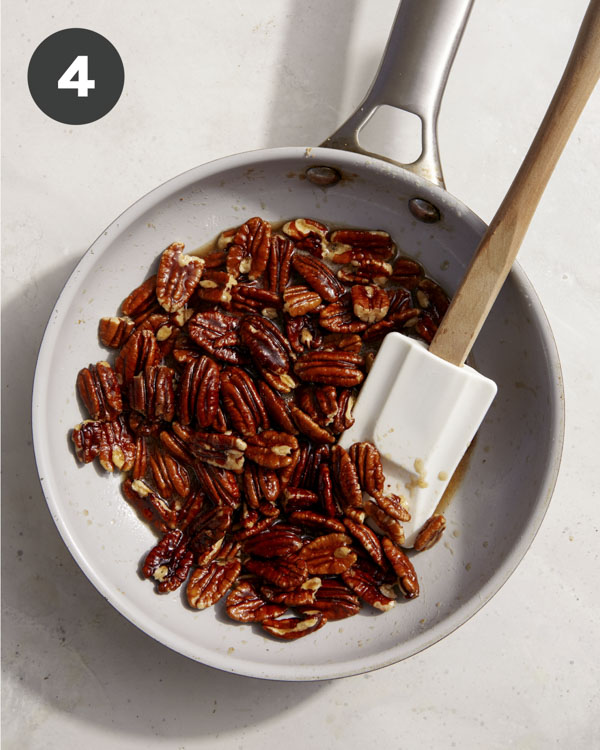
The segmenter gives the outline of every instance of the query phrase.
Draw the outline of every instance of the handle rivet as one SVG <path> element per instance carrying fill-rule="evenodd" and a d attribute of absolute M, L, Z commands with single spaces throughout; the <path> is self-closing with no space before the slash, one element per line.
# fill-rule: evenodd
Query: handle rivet
<path fill-rule="evenodd" d="M 342 179 L 342 175 L 337 169 L 327 166 L 315 166 L 307 169 L 305 173 L 308 180 L 312 183 L 320 187 L 327 187 L 335 184 Z"/>
<path fill-rule="evenodd" d="M 411 198 L 408 203 L 409 208 L 414 217 L 425 223 L 435 223 L 439 221 L 441 217 L 439 209 L 427 200 L 420 198 Z"/>

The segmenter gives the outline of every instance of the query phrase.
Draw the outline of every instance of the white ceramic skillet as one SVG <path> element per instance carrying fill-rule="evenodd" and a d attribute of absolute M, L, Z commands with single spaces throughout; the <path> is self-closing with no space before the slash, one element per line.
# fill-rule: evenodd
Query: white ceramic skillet
<path fill-rule="evenodd" d="M 400 602 L 388 613 L 363 612 L 294 642 L 280 642 L 264 636 L 253 626 L 233 623 L 216 608 L 200 612 L 186 608 L 182 591 L 158 597 L 152 584 L 138 577 L 139 563 L 156 539 L 121 496 L 119 478 L 76 463 L 69 432 L 83 417 L 74 389 L 78 369 L 108 356 L 96 339 L 99 317 L 115 314 L 127 293 L 154 271 L 161 251 L 176 239 L 191 249 L 199 247 L 224 230 L 256 214 L 275 222 L 307 216 L 331 224 L 389 230 L 403 252 L 416 257 L 451 294 L 455 290 L 486 225 L 444 188 L 436 143 L 436 119 L 444 84 L 473 0 L 403 0 L 376 81 L 356 114 L 326 142 L 327 148 L 279 148 L 240 154 L 199 166 L 158 187 L 124 212 L 94 243 L 77 266 L 56 303 L 40 349 L 33 394 L 34 445 L 41 482 L 51 513 L 67 546 L 88 578 L 118 611 L 155 639 L 192 659 L 234 673 L 282 680 L 319 680 L 360 673 L 395 663 L 437 642 L 467 620 L 500 589 L 526 552 L 544 517 L 557 476 L 563 437 L 563 393 L 558 356 L 548 322 L 532 287 L 518 265 L 514 267 L 480 335 L 473 353 L 475 366 L 499 385 L 499 393 L 476 439 L 448 508 L 446 537 L 435 547 L 415 557 L 422 593 L 416 601 Z M 420 116 L 423 126 L 423 152 L 416 163 L 402 166 L 361 150 L 355 134 L 381 103 L 396 106 Z"/>

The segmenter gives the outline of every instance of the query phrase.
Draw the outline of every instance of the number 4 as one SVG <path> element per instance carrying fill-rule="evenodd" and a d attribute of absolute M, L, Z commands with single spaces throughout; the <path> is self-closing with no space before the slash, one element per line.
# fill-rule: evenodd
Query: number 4
<path fill-rule="evenodd" d="M 78 55 L 58 80 L 58 89 L 77 89 L 77 93 L 78 97 L 87 97 L 89 89 L 95 89 L 95 81 L 88 78 L 88 55 Z"/>

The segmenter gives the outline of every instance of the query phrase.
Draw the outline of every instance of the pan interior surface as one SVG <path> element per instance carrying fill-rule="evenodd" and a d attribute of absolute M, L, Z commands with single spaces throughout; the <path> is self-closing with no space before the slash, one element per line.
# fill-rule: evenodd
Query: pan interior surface
<path fill-rule="evenodd" d="M 558 471 L 563 430 L 562 389 L 557 354 L 545 315 L 529 282 L 518 266 L 512 271 L 472 352 L 475 367 L 498 383 L 498 395 L 470 451 L 446 514 L 448 526 L 440 544 L 412 558 L 421 583 L 421 597 L 384 613 L 363 612 L 353 618 L 333 623 L 298 642 L 274 642 L 254 627 L 231 622 L 218 607 L 198 613 L 185 607 L 183 591 L 161 597 L 138 574 L 139 563 L 156 540 L 151 530 L 142 523 L 121 495 L 119 478 L 77 463 L 71 446 L 70 429 L 86 417 L 75 394 L 75 378 L 80 368 L 108 357 L 97 338 L 98 320 L 117 313 L 124 297 L 155 270 L 160 252 L 173 241 L 184 242 L 188 251 L 203 246 L 223 230 L 258 215 L 276 224 L 297 217 L 313 218 L 333 226 L 355 226 L 388 230 L 402 253 L 415 257 L 450 294 L 454 291 L 486 226 L 455 198 L 402 169 L 358 155 L 324 149 L 286 148 L 243 154 L 207 164 L 180 175 L 142 198 L 115 221 L 88 251 L 65 286 L 50 319 L 40 351 L 33 397 L 34 443 L 42 486 L 55 522 L 77 562 L 100 592 L 125 616 L 156 639 L 179 652 L 213 667 L 256 677 L 292 680 L 317 680 L 355 674 L 397 662 L 438 641 L 475 613 L 502 585 L 527 550 L 544 516 Z M 438 223 L 421 223 L 409 212 L 408 201 L 414 197 L 426 198 L 437 206 L 442 217 Z M 323 189 L 306 179 L 306 168 L 321 165 L 335 166 L 343 178 L 335 185 Z"/>

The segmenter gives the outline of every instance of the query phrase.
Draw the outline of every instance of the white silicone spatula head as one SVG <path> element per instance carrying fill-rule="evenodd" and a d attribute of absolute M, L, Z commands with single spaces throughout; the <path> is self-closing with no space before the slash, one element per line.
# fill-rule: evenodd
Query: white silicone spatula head
<path fill-rule="evenodd" d="M 354 407 L 355 424 L 342 435 L 339 442 L 346 449 L 356 442 L 371 442 L 380 450 L 387 483 L 386 491 L 404 496 L 412 518 L 405 524 L 406 546 L 411 547 L 419 530 L 433 513 L 455 469 L 484 418 L 496 392 L 496 384 L 463 364 L 510 270 L 542 194 L 568 138 L 600 75 L 600 0 L 591 0 L 561 81 L 522 165 L 480 244 L 428 350 L 422 345 L 399 334 L 387 334 Z"/>

